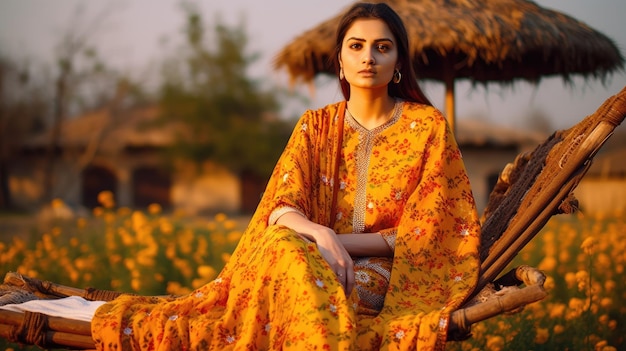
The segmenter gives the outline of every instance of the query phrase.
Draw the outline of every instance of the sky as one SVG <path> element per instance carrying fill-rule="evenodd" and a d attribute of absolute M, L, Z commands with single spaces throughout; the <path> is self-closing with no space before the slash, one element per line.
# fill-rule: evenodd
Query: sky
<path fill-rule="evenodd" d="M 87 29 L 98 17 L 98 13 L 107 13 L 106 20 L 100 24 L 94 38 L 100 54 L 116 66 L 141 80 L 149 81 L 154 73 L 154 58 L 162 56 L 163 45 L 180 39 L 184 20 L 179 1 L 169 0 L 118 0 L 96 1 L 74 0 L 1 0 L 0 5 L 0 50 L 6 51 L 13 57 L 45 61 L 51 58 L 54 44 L 69 26 L 76 25 Z M 567 128 L 596 110 L 605 99 L 618 92 L 626 85 L 626 72 L 617 72 L 604 85 L 601 81 L 575 79 L 573 86 L 565 86 L 560 78 L 545 78 L 537 85 L 521 82 L 505 88 L 494 84 L 485 87 L 473 87 L 467 82 L 456 82 L 456 107 L 457 119 L 480 117 L 495 124 L 520 128 L 528 127 L 524 119 L 535 109 L 546 115 L 555 129 Z M 218 14 L 226 24 L 235 25 L 243 23 L 249 39 L 250 50 L 260 55 L 259 60 L 250 68 L 250 74 L 255 77 L 268 80 L 274 85 L 288 87 L 287 73 L 273 71 L 272 60 L 281 48 L 301 33 L 332 17 L 351 4 L 351 0 L 197 0 L 189 2 L 197 5 L 208 23 Z M 536 0 L 538 5 L 562 12 L 584 22 L 612 39 L 626 57 L 626 22 L 622 19 L 626 11 L 626 0 Z M 304 112 L 304 108 L 315 108 L 343 99 L 335 82 L 321 82 L 316 86 L 315 95 L 311 95 L 308 87 L 299 87 L 298 91 L 309 96 L 310 102 L 297 108 L 302 110 L 284 112 L 290 114 Z M 435 105 L 443 110 L 444 86 L 435 82 L 425 82 L 422 86 Z M 84 8 L 78 21 L 73 20 L 80 5 Z"/>

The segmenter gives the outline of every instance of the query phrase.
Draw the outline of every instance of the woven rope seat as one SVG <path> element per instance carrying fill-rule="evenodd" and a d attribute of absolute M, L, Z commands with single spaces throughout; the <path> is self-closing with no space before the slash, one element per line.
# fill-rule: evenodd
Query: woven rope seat
<path fill-rule="evenodd" d="M 462 340 L 471 337 L 471 325 L 504 313 L 517 311 L 529 304 L 545 298 L 547 294 L 543 287 L 546 276 L 533 267 L 521 266 L 504 272 L 516 255 L 543 227 L 554 214 L 571 213 L 577 209 L 577 203 L 572 193 L 588 169 L 594 156 L 626 116 L 626 87 L 621 92 L 609 98 L 594 112 L 569 129 L 555 132 L 532 152 L 518 155 L 501 173 L 481 219 L 481 271 L 476 288 L 460 308 L 451 314 L 448 336 L 448 340 Z M 50 316 L 33 312 L 17 312 L 0 309 L 0 337 L 27 345 L 36 345 L 42 348 L 95 349 L 89 322 Z M 35 299 L 55 299 L 71 296 L 77 296 L 93 301 L 110 301 L 124 293 L 90 288 L 80 289 L 36 279 L 9 272 L 0 286 L 0 305 L 23 302 Z"/>

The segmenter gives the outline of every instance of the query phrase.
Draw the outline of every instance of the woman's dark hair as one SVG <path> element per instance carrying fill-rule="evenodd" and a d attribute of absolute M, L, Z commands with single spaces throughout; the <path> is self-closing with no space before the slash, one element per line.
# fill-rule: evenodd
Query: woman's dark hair
<path fill-rule="evenodd" d="M 393 9 L 384 3 L 356 3 L 347 11 L 341 19 L 336 32 L 336 42 L 335 51 L 331 58 L 335 63 L 335 68 L 338 75 L 340 67 L 338 58 L 340 54 L 343 40 L 348 30 L 355 21 L 359 19 L 379 19 L 385 22 L 392 33 L 397 42 L 398 56 L 398 61 L 400 65 L 400 72 L 402 76 L 400 83 L 393 83 L 389 84 L 388 92 L 390 96 L 396 97 L 409 101 L 432 105 L 419 86 L 417 80 L 410 57 L 408 35 L 402 20 Z M 341 89 L 345 99 L 348 100 L 350 95 L 350 88 L 349 83 L 345 80 L 340 80 Z"/>

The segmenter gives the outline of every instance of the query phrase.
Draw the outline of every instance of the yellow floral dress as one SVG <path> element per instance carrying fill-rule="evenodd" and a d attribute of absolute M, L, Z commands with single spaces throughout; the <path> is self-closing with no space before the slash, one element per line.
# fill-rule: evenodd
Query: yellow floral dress
<path fill-rule="evenodd" d="M 304 113 L 274 171 L 259 206 L 231 259 L 214 281 L 185 296 L 174 298 L 122 296 L 98 309 L 92 321 L 92 335 L 99 350 L 438 350 L 444 349 L 449 316 L 472 290 L 478 277 L 478 251 L 479 224 L 472 195 L 459 150 L 442 114 L 431 106 L 400 101 L 390 122 L 372 130 L 363 129 L 345 110 L 345 101 Z M 349 297 L 315 246 L 284 226 L 274 225 L 271 217 L 284 210 L 298 210 L 314 222 L 333 226 L 337 233 L 379 232 L 394 250 L 394 258 L 355 257 L 357 287 Z M 335 212 L 331 210 L 335 188 L 337 198 Z"/>

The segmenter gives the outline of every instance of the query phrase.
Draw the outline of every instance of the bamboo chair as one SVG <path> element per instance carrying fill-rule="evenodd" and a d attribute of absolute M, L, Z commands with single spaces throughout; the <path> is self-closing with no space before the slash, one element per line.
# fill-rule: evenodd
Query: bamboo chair
<path fill-rule="evenodd" d="M 545 275 L 534 268 L 523 266 L 515 268 L 501 276 L 503 271 L 518 253 L 541 229 L 552 216 L 559 213 L 571 213 L 578 208 L 572 192 L 588 169 L 595 154 L 626 116 L 626 87 L 621 92 L 608 99 L 595 112 L 568 130 L 557 131 L 530 153 L 520 155 L 503 170 L 490 196 L 488 205 L 482 217 L 481 250 L 481 272 L 477 286 L 461 307 L 451 314 L 448 340 L 463 340 L 471 337 L 471 325 L 503 313 L 514 312 L 526 305 L 543 299 L 548 295 L 543 286 Z M 0 310 L 0 337 L 29 345 L 36 345 L 42 348 L 95 349 L 91 334 L 90 323 L 29 312 L 23 313 Z M 70 296 L 79 296 L 89 300 L 110 301 L 123 293 L 119 292 L 93 289 L 78 289 L 27 277 L 11 272 L 6 274 L 4 283 L 0 288 L 0 304 L 39 298 L 58 298 Z M 502 287 L 515 287 L 522 284 L 526 286 L 516 289 Z"/>

